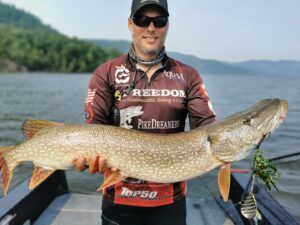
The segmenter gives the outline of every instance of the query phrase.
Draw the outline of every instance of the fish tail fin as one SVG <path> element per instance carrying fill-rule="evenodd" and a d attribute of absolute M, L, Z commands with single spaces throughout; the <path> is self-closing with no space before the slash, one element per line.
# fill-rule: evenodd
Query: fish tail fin
<path fill-rule="evenodd" d="M 16 164 L 12 164 L 9 160 L 7 156 L 7 152 L 8 153 L 16 147 L 12 146 L 10 146 L 6 147 L 0 147 L 0 171 L 2 174 L 2 178 L 3 192 L 5 196 L 8 190 L 13 173 L 16 166 Z"/>

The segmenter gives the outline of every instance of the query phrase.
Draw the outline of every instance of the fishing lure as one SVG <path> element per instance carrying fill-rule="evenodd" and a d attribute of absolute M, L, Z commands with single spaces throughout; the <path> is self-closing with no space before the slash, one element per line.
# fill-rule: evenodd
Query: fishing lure
<path fill-rule="evenodd" d="M 245 197 L 241 204 L 241 212 L 244 217 L 248 219 L 252 219 L 259 218 L 261 217 L 259 212 L 257 208 L 257 205 L 255 196 L 253 192 L 256 179 L 256 177 L 259 177 L 264 183 L 269 190 L 271 190 L 272 185 L 278 192 L 278 189 L 275 183 L 277 182 L 280 176 L 280 175 L 277 168 L 275 164 L 263 157 L 262 150 L 258 149 L 257 149 L 254 155 L 253 162 L 253 173 L 251 183 L 250 190 L 246 196 Z"/>

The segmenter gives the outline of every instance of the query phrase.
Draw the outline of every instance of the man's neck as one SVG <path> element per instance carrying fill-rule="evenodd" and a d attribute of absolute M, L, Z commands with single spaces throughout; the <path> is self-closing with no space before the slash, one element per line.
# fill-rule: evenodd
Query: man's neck
<path fill-rule="evenodd" d="M 161 62 L 154 65 L 150 66 L 143 65 L 141 64 L 137 64 L 137 68 L 140 69 L 146 73 L 149 79 L 150 79 L 155 72 L 160 68 L 162 67 L 162 63 Z"/>

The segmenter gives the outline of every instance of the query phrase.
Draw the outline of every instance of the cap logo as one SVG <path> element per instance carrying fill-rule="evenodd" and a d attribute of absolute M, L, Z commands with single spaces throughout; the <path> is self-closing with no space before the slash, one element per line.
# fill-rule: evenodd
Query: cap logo
<path fill-rule="evenodd" d="M 149 1 L 154 1 L 158 3 L 159 3 L 159 0 L 141 0 L 141 4 L 142 3 Z"/>

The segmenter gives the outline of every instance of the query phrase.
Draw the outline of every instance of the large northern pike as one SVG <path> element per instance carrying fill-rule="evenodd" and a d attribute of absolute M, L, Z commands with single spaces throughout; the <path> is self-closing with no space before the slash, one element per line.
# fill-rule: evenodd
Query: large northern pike
<path fill-rule="evenodd" d="M 106 159 L 109 166 L 117 168 L 119 172 L 112 175 L 114 179 L 106 181 L 105 187 L 126 177 L 131 177 L 154 182 L 168 183 L 181 181 L 197 177 L 219 166 L 245 158 L 263 139 L 276 129 L 286 116 L 287 112 L 287 101 L 278 99 L 267 99 L 258 102 L 247 110 L 231 115 L 220 122 L 216 122 L 187 132 L 172 134 L 156 134 L 103 125 L 69 125 L 55 122 L 36 120 L 27 120 L 23 126 L 23 131 L 27 140 L 20 145 L 0 148 L 0 166 L 2 173 L 3 190 L 6 195 L 15 167 L 20 163 L 26 161 L 32 161 L 35 166 L 29 188 L 33 188 L 58 169 L 65 170 L 71 169 L 74 165 L 74 159 L 81 157 L 89 157 L 95 153 Z"/>

